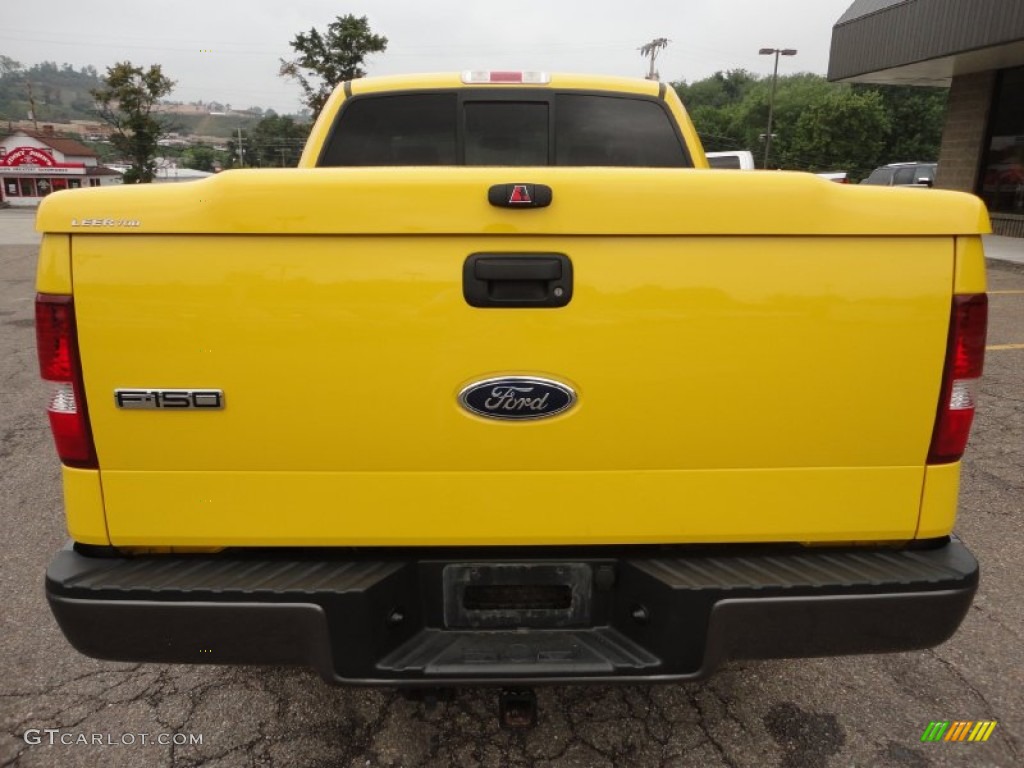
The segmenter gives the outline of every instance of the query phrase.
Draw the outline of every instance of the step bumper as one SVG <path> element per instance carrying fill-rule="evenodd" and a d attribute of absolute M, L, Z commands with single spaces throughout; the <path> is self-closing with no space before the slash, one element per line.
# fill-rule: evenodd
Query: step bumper
<path fill-rule="evenodd" d="M 725 660 L 821 656 L 914 650 L 937 645 L 952 636 L 969 608 L 978 584 L 978 563 L 956 538 L 923 549 L 811 549 L 773 546 L 585 549 L 294 551 L 227 552 L 217 555 L 90 556 L 69 546 L 58 553 L 47 571 L 46 592 L 52 611 L 69 642 L 82 653 L 102 659 L 169 663 L 291 664 L 311 667 L 332 683 L 415 686 L 535 683 L 693 680 L 704 678 Z M 454 608 L 468 593 L 456 581 L 501 587 Z M 492 603 L 509 595 L 546 601 L 537 605 Z M 566 594 L 564 607 L 550 595 Z"/>

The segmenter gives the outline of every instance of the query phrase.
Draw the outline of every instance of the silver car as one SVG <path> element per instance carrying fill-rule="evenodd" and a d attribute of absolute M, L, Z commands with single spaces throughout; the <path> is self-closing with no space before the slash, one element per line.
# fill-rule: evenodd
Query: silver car
<path fill-rule="evenodd" d="M 937 169 L 937 164 L 933 162 L 905 162 L 901 163 L 894 163 L 879 167 L 873 170 L 870 175 L 862 180 L 861 184 L 888 186 L 933 186 Z"/>

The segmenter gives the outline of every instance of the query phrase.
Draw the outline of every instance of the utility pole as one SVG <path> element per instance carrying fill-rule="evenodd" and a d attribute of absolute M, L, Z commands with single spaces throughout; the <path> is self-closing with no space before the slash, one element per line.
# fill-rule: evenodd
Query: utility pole
<path fill-rule="evenodd" d="M 238 136 L 238 145 L 239 165 L 242 169 L 245 167 L 244 162 L 244 147 L 241 127 L 239 126 L 237 130 Z"/>
<path fill-rule="evenodd" d="M 764 169 L 768 169 L 772 137 L 774 102 L 777 82 L 779 55 L 792 56 L 797 55 L 797 50 L 792 49 L 762 48 L 758 51 L 760 55 L 774 55 L 774 66 L 770 96 L 769 107 L 768 126 L 765 138 L 765 148 L 763 166 Z"/>
<path fill-rule="evenodd" d="M 655 61 L 659 51 L 668 45 L 669 40 L 665 38 L 657 38 L 640 47 L 641 57 L 650 57 L 649 70 L 646 79 L 655 81 L 660 79 L 660 75 L 655 69 Z"/>
<path fill-rule="evenodd" d="M 34 98 L 31 81 L 26 80 L 26 84 L 27 88 L 31 111 L 31 119 L 33 122 L 35 132 L 38 131 L 37 109 Z"/>

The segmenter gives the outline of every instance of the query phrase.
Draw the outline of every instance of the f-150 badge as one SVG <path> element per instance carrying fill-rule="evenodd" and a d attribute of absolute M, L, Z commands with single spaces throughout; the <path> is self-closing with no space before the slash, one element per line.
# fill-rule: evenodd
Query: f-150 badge
<path fill-rule="evenodd" d="M 115 390 L 115 404 L 119 409 L 212 410 L 224 409 L 224 392 L 218 389 L 128 389 L 120 388 Z"/>
<path fill-rule="evenodd" d="M 520 376 L 510 376 L 483 380 L 472 384 L 463 389 L 458 396 L 459 403 L 467 411 L 486 418 L 502 420 L 532 420 L 550 417 L 570 409 L 576 402 L 576 393 L 571 387 L 550 379 Z"/>

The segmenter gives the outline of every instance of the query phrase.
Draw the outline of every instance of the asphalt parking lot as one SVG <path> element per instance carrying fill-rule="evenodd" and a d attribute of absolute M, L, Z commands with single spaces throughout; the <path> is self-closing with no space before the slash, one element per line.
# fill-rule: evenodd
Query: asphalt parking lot
<path fill-rule="evenodd" d="M 4 563 L 0 571 L 0 628 L 4 661 L 0 689 L 0 766 L 217 766 L 707 766 L 904 766 L 1024 766 L 1024 593 L 1019 588 L 1024 550 L 1024 266 L 990 261 L 991 318 L 981 406 L 964 471 L 958 532 L 982 563 L 982 588 L 962 628 L 947 644 L 929 651 L 871 657 L 732 663 L 705 683 L 643 687 L 562 687 L 539 689 L 540 725 L 526 733 L 499 730 L 493 690 L 468 690 L 430 710 L 389 691 L 331 688 L 311 673 L 289 669 L 140 665 L 100 662 L 78 655 L 63 639 L 46 605 L 41 584 L 47 562 L 65 540 L 58 469 L 44 412 L 44 388 L 37 379 L 33 324 L 35 241 L 30 212 L 0 210 L 0 516 L 3 526 Z M 921 743 L 922 731 L 934 720 L 994 720 L 999 723 L 986 743 Z M 201 737 L 202 744 L 157 744 L 159 736 Z M 61 729 L 52 746 L 44 729 Z"/>

